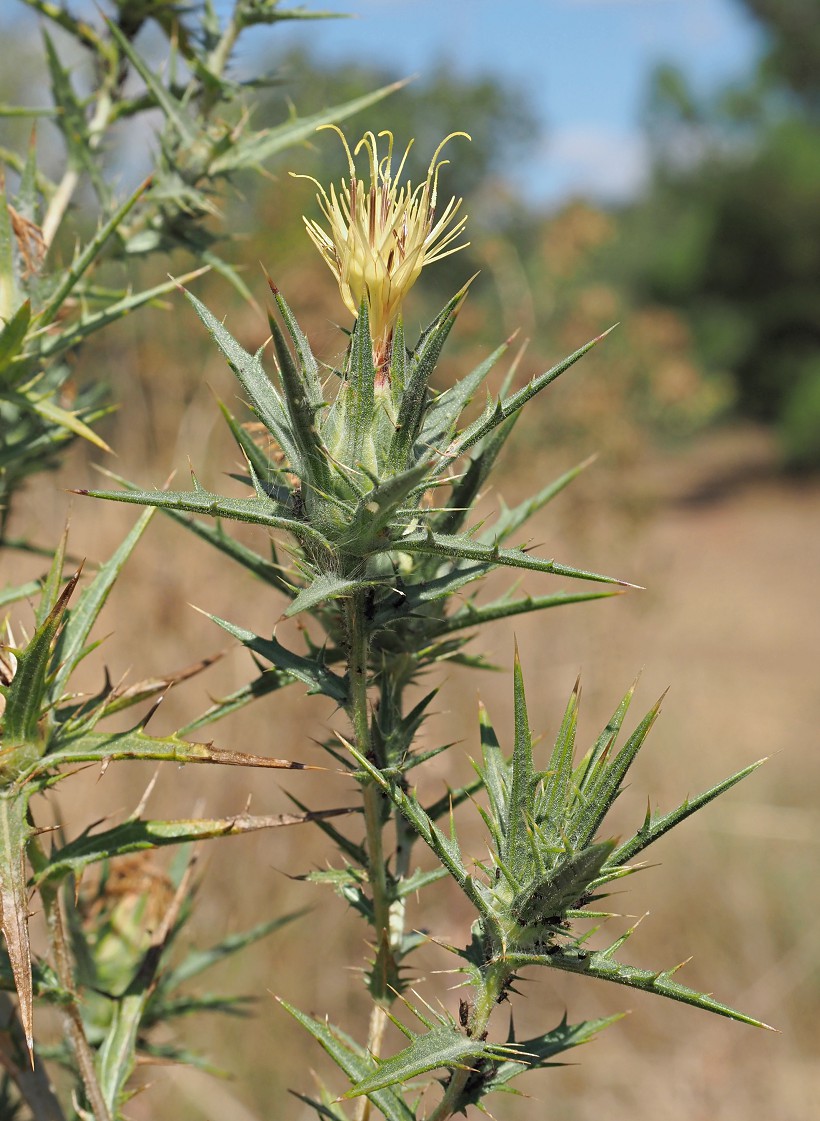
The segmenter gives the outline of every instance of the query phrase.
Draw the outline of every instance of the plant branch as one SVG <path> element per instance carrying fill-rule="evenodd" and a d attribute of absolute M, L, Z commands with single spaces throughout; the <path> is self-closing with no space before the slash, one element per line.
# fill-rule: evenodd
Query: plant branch
<path fill-rule="evenodd" d="M 80 181 L 80 169 L 70 165 L 66 170 L 51 199 L 43 221 L 42 235 L 46 253 L 50 249 Z M 100 144 L 111 119 L 113 103 L 110 93 L 105 85 L 100 89 L 94 114 L 88 126 L 88 145 L 90 153 L 96 151 Z"/>
<path fill-rule="evenodd" d="M 485 965 L 481 975 L 481 985 L 475 999 L 466 1030 L 468 1036 L 479 1041 L 484 1040 L 491 1015 L 506 987 L 513 972 L 504 960 L 495 960 Z M 462 1094 L 472 1072 L 466 1063 L 465 1065 L 453 1070 L 442 1099 L 429 1116 L 428 1121 L 444 1121 L 456 1113 L 463 1111 Z"/>
<path fill-rule="evenodd" d="M 65 1006 L 64 1015 L 67 1034 L 72 1046 L 82 1080 L 95 1121 L 113 1121 L 112 1116 L 105 1102 L 97 1076 L 93 1050 L 89 1044 L 74 987 L 74 980 L 70 953 L 65 934 L 58 886 L 49 884 L 42 887 L 40 893 L 46 918 L 47 930 L 56 972 L 61 986 L 72 996 L 70 1002 Z"/>
<path fill-rule="evenodd" d="M 382 794 L 375 784 L 368 780 L 363 790 L 368 875 L 372 897 L 376 952 L 371 991 L 375 1002 L 371 1014 L 367 1045 L 368 1052 L 379 1055 L 386 1023 L 385 1005 L 392 1002 L 393 994 L 386 982 L 386 959 L 390 952 L 390 904 L 383 844 Z M 366 616 L 365 591 L 356 591 L 347 602 L 346 610 L 349 647 L 349 711 L 356 747 L 364 755 L 372 758 L 368 688 L 368 661 L 369 645 Z M 359 1110 L 358 1121 L 367 1121 L 369 1114 L 369 1101 L 364 1097 Z"/>

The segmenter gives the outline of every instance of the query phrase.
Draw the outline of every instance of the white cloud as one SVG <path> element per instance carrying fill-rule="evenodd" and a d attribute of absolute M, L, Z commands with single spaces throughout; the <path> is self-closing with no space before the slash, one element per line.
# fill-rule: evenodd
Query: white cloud
<path fill-rule="evenodd" d="M 554 202 L 571 195 L 579 194 L 609 202 L 625 201 L 636 196 L 646 184 L 650 167 L 648 144 L 639 132 L 610 130 L 595 125 L 576 125 L 550 131 L 534 162 L 534 175 L 525 186 L 526 193 L 535 199 Z"/>

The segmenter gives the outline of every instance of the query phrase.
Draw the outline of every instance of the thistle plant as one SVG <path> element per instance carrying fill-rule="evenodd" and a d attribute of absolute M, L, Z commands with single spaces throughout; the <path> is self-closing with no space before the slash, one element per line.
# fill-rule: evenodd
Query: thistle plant
<path fill-rule="evenodd" d="M 346 1077 L 342 1092 L 320 1084 L 317 1097 L 298 1094 L 322 1118 L 357 1117 L 406 1121 L 418 1115 L 425 1082 L 436 1074 L 443 1091 L 427 1116 L 438 1121 L 477 1105 L 528 1070 L 550 1066 L 555 1056 L 593 1036 L 610 1021 L 561 1022 L 526 1040 L 496 1024 L 494 1009 L 512 999 L 520 972 L 533 966 L 575 973 L 660 995 L 749 1024 L 765 1025 L 678 981 L 675 966 L 640 968 L 622 963 L 617 954 L 635 928 L 603 942 L 610 884 L 638 871 L 646 847 L 756 769 L 757 762 L 663 815 L 648 812 L 632 836 L 616 841 L 604 821 L 660 710 L 656 703 L 618 747 L 633 693 L 630 688 L 596 741 L 578 758 L 575 745 L 580 690 L 572 691 L 554 747 L 540 758 L 534 753 L 521 667 L 515 660 L 512 748 L 505 753 L 485 712 L 480 719 L 481 758 L 472 782 L 427 805 L 416 794 L 415 770 L 448 748 L 423 746 L 419 737 L 437 690 L 420 691 L 419 681 L 442 663 L 484 664 L 467 646 L 493 620 L 618 594 L 628 582 L 534 554 L 520 534 L 526 521 L 576 477 L 583 463 L 487 523 L 476 512 L 479 498 L 524 407 L 606 337 L 606 331 L 518 389 L 513 355 L 498 395 L 489 393 L 479 417 L 464 421 L 464 411 L 510 349 L 506 342 L 451 388 L 437 393 L 432 380 L 470 285 L 464 285 L 409 347 L 403 320 L 404 299 L 425 265 L 456 249 L 466 226 L 459 199 L 437 204 L 440 146 L 421 185 L 401 184 L 404 158 L 394 173 L 392 135 L 367 133 L 353 150 L 344 142 L 349 179 L 318 194 L 324 220 L 307 219 L 308 232 L 338 281 L 343 302 L 355 318 L 338 368 L 322 367 L 285 298 L 273 282 L 269 328 L 276 374 L 265 371 L 266 340 L 252 353 L 190 291 L 185 295 L 238 379 L 255 423 L 220 407 L 243 458 L 244 498 L 213 493 L 193 475 L 190 490 L 145 490 L 123 480 L 123 490 L 81 493 L 158 508 L 257 576 L 288 603 L 282 617 L 309 616 L 323 632 L 319 641 L 304 627 L 305 649 L 289 649 L 274 634 L 279 606 L 267 608 L 269 623 L 257 634 L 213 615 L 214 621 L 253 653 L 259 674 L 243 688 L 214 704 L 201 719 L 214 720 L 296 681 L 334 700 L 346 719 L 323 746 L 359 792 L 363 828 L 353 837 L 326 819 L 316 824 L 340 852 L 336 866 L 305 877 L 331 887 L 369 924 L 372 952 L 364 974 L 373 1009 L 362 1037 L 282 1001 L 282 1006 L 320 1043 Z M 442 945 L 465 988 L 457 1011 L 437 1010 L 413 988 L 413 952 L 428 939 L 405 918 L 408 900 L 445 877 L 464 895 L 475 916 L 466 944 Z M 503 568 L 570 580 L 572 589 L 523 594 L 515 589 L 488 603 L 479 597 L 482 580 Z M 471 859 L 460 844 L 452 810 L 469 801 L 476 805 L 487 830 L 487 856 Z M 226 532 L 231 520 L 259 525 L 270 539 L 269 552 L 252 549 Z M 408 1040 L 398 1053 L 388 1054 L 386 1028 L 391 1021 Z M 361 180 L 355 159 L 362 154 L 367 165 Z"/>

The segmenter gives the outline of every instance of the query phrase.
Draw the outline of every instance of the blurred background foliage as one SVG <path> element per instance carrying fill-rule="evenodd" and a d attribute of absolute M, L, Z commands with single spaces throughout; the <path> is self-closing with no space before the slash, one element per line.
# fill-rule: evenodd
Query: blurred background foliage
<path fill-rule="evenodd" d="M 524 161 L 538 126 L 521 91 L 495 77 L 462 77 L 442 61 L 385 103 L 359 115 L 346 131 L 353 138 L 366 128 L 393 130 L 399 149 L 415 137 L 408 165 L 416 180 L 443 135 L 468 128 L 472 142 L 455 137 L 445 153 L 453 161 L 442 174 L 442 196 L 462 195 L 470 215 L 471 250 L 437 266 L 412 310 L 419 324 L 472 272 L 478 273 L 467 309 L 469 348 L 482 348 L 517 329 L 530 343 L 518 374 L 523 380 L 540 361 L 620 319 L 623 325 L 605 355 L 588 360 L 606 366 L 606 377 L 590 376 L 566 391 L 560 431 L 621 460 L 632 458 L 648 439 L 674 440 L 726 419 L 749 418 L 774 430 L 784 467 L 806 469 L 820 467 L 820 95 L 820 33 L 813 0 L 745 0 L 767 31 L 769 48 L 750 74 L 714 94 L 697 94 L 682 70 L 659 67 L 647 85 L 645 127 L 652 160 L 651 181 L 638 199 L 608 209 L 578 197 L 547 213 L 517 198 L 504 174 L 513 162 Z M 230 255 L 252 291 L 259 292 L 262 262 L 294 305 L 308 309 L 310 327 L 329 338 L 340 312 L 332 283 L 305 236 L 300 214 L 317 212 L 312 185 L 278 167 L 274 183 L 246 174 L 240 190 L 216 200 L 223 214 L 210 223 L 218 251 L 221 225 L 242 237 Z M 294 49 L 274 59 L 270 88 L 259 88 L 254 123 L 281 121 L 290 100 L 302 115 L 363 94 L 403 76 L 360 63 L 318 64 L 306 49 Z M 156 384 L 151 371 L 173 366 L 184 381 L 197 364 L 180 360 L 197 342 L 176 333 L 173 317 L 159 317 L 148 341 L 138 327 L 140 359 L 131 369 L 131 347 L 110 334 L 98 344 L 103 369 L 117 351 L 115 398 L 137 392 L 150 404 Z M 344 173 L 344 153 L 332 134 L 321 134 L 301 152 L 290 153 L 286 168 L 327 181 Z M 126 133 L 109 155 L 113 175 L 136 183 L 149 137 Z M 32 104 L 32 63 L 0 67 L 0 100 Z M 21 148 L 30 122 L 16 119 L 0 122 L 0 144 Z M 13 23 L 0 48 L 8 59 L 33 55 L 31 44 L 15 42 Z M 201 283 L 206 302 L 231 300 L 218 276 Z M 161 264 L 137 265 L 136 282 L 144 285 L 164 276 Z M 173 436 L 156 413 L 151 419 L 160 448 Z M 46 151 L 56 141 L 52 123 L 40 124 L 40 144 Z M 118 441 L 115 418 L 103 432 L 110 443 Z M 183 407 L 196 388 L 194 381 L 181 388 Z M 261 317 L 246 324 L 249 335 L 263 330 Z M 123 324 L 123 337 L 133 339 L 134 325 Z"/>

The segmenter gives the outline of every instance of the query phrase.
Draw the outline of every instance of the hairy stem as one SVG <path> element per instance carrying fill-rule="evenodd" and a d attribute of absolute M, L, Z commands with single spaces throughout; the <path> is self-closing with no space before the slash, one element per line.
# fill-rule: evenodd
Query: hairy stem
<path fill-rule="evenodd" d="M 65 934 L 58 886 L 42 887 L 40 892 L 44 907 L 50 944 L 56 972 L 61 986 L 72 996 L 64 1012 L 66 1031 L 72 1046 L 82 1080 L 95 1121 L 112 1121 L 112 1116 L 104 1099 L 97 1075 L 93 1052 L 86 1036 L 82 1017 L 75 993 L 70 953 Z"/>
<path fill-rule="evenodd" d="M 347 607 L 347 619 L 349 646 L 350 717 L 357 749 L 369 757 L 372 752 L 368 690 L 368 652 L 369 648 L 364 593 L 359 592 L 352 596 Z M 388 937 L 389 925 L 389 902 L 382 836 L 382 797 L 377 787 L 368 781 L 363 793 L 369 880 L 373 897 L 374 919 L 378 944 Z"/>
<path fill-rule="evenodd" d="M 386 1023 L 385 1005 L 391 1002 L 393 995 L 387 984 L 386 968 L 382 968 L 390 951 L 390 905 L 383 842 L 382 795 L 374 783 L 368 781 L 363 790 L 368 876 L 371 890 L 376 950 L 376 963 L 371 988 L 375 1003 L 370 1018 L 367 1047 L 372 1054 L 379 1055 Z M 357 749 L 369 757 L 372 753 L 368 691 L 368 659 L 369 645 L 366 616 L 365 592 L 357 592 L 349 599 L 346 610 L 349 647 L 350 718 Z M 360 1104 L 358 1121 L 367 1121 L 370 1112 L 368 1098 Z"/>
<path fill-rule="evenodd" d="M 504 961 L 490 962 L 482 971 L 482 983 L 476 995 L 466 1031 L 471 1038 L 482 1040 L 486 1032 L 490 1017 L 510 978 L 512 971 Z M 461 1068 L 453 1070 L 442 1099 L 429 1116 L 428 1121 L 444 1121 L 456 1113 L 463 1111 L 462 1094 L 471 1072 L 467 1064 Z"/>

